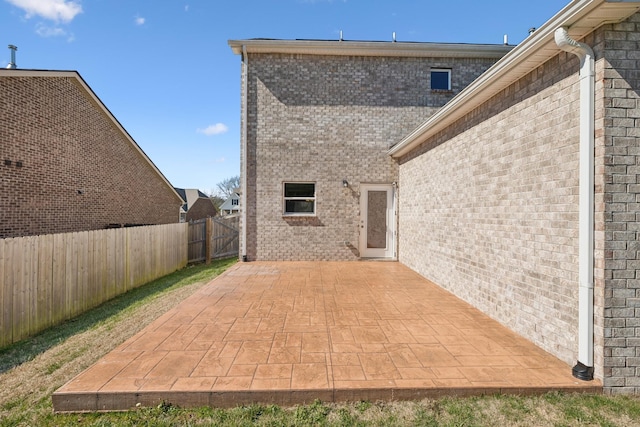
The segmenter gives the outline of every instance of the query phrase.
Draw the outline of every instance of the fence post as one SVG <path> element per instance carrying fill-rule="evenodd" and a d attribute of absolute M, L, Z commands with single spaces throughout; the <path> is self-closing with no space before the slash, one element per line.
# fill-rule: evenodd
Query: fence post
<path fill-rule="evenodd" d="M 205 263 L 208 264 L 211 262 L 212 243 L 213 227 L 213 221 L 212 217 L 207 217 L 206 222 L 206 231 L 205 254 L 206 252 L 205 259 Z"/>

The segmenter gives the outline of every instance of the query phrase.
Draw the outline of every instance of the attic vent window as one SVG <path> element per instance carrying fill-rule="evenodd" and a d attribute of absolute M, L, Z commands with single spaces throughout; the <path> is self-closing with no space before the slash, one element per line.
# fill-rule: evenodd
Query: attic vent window
<path fill-rule="evenodd" d="M 451 69 L 431 69 L 431 90 L 447 91 L 451 91 Z"/>

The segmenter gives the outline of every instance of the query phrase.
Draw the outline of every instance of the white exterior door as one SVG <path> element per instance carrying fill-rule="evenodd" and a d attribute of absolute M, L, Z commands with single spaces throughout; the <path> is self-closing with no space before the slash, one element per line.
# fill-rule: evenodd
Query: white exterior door
<path fill-rule="evenodd" d="M 395 258 L 395 197 L 393 184 L 361 184 L 360 205 L 360 256 L 364 258 Z"/>

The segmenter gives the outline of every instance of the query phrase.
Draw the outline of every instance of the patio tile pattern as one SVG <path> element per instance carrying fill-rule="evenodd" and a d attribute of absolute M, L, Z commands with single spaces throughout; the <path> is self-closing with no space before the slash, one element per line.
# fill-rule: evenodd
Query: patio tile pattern
<path fill-rule="evenodd" d="M 237 264 L 156 320 L 54 393 L 54 409 L 59 412 L 74 411 L 121 410 L 167 402 L 184 407 L 207 405 L 225 407 L 256 402 L 286 405 L 311 402 L 315 399 L 326 401 L 413 399 L 446 395 L 471 395 L 501 393 L 527 394 L 558 390 L 602 392 L 601 382 L 581 382 L 572 376 L 570 366 L 547 353 L 459 299 L 397 262 L 254 262 Z"/>

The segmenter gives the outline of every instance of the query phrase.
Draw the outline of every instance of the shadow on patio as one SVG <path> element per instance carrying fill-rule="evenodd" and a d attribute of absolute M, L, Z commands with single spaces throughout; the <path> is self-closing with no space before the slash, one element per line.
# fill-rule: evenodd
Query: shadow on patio
<path fill-rule="evenodd" d="M 397 262 L 254 262 L 237 264 L 114 350 L 93 366 L 56 391 L 53 396 L 54 409 L 59 412 L 78 411 L 122 410 L 164 402 L 183 407 L 206 406 L 226 407 L 257 402 L 284 405 L 307 403 L 317 399 L 325 401 L 396 400 L 453 395 L 472 395 L 502 393 L 532 394 L 555 390 L 602 392 L 600 381 L 584 382 L 574 379 L 569 366 Z"/>

